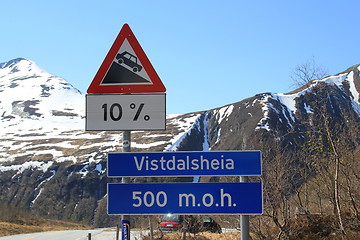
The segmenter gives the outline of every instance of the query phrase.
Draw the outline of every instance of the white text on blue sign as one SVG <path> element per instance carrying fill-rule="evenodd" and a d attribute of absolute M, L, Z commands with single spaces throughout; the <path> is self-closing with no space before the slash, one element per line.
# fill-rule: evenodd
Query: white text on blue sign
<path fill-rule="evenodd" d="M 169 152 L 147 153 L 108 153 L 108 177 L 139 176 L 183 176 L 206 175 L 216 176 L 229 175 L 241 175 L 252 176 L 261 175 L 261 155 L 260 151 L 225 151 L 221 152 L 210 151 L 206 152 Z"/>

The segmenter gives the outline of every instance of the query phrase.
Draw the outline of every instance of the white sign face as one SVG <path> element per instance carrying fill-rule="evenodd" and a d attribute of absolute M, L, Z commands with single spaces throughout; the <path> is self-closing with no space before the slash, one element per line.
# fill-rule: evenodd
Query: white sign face
<path fill-rule="evenodd" d="M 86 96 L 86 130 L 96 130 L 100 131 L 113 130 L 166 130 L 166 108 L 165 104 L 166 94 L 133 94 L 129 95 L 117 94 L 90 94 Z"/>

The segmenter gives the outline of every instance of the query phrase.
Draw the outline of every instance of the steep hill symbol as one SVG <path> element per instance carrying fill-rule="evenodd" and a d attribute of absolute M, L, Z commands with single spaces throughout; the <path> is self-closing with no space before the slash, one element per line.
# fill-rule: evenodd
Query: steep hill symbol
<path fill-rule="evenodd" d="M 129 51 L 125 51 L 120 54 L 117 54 L 115 61 L 113 61 L 110 68 L 102 82 L 101 85 L 106 84 L 126 84 L 147 83 L 151 83 L 150 81 L 137 74 L 144 68 L 139 64 L 138 58 L 134 55 L 128 52 Z"/>

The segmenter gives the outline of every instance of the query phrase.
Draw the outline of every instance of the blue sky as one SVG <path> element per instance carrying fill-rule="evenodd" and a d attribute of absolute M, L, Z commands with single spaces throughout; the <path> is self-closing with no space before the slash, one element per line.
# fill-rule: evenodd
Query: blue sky
<path fill-rule="evenodd" d="M 49 73 L 62 77 L 84 93 L 87 89 L 124 23 L 128 23 L 167 89 L 167 113 L 184 113 L 211 109 L 242 100 L 258 93 L 267 92 L 281 93 L 293 90 L 290 75 L 295 67 L 313 58 L 317 64 L 327 69 L 330 74 L 335 74 L 360 63 L 359 52 L 360 1 L 336 1 L 332 0 L 322 1 L 311 0 L 289 1 L 202 0 L 143 0 L 133 1 L 113 0 L 101 1 L 65 0 L 59 1 L 33 0 L 1 1 L 1 14 L 0 63 L 19 57 L 23 57 L 32 60 Z"/>

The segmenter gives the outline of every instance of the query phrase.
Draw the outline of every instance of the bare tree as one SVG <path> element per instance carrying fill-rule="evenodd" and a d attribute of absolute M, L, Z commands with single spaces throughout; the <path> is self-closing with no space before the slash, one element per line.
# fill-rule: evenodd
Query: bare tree
<path fill-rule="evenodd" d="M 309 118 L 308 131 L 306 135 L 308 139 L 304 146 L 308 152 L 306 157 L 309 161 L 309 167 L 313 168 L 316 174 L 321 176 L 313 180 L 312 183 L 320 187 L 315 194 L 318 195 L 320 211 L 322 210 L 323 204 L 322 197 L 327 196 L 328 200 L 333 204 L 333 211 L 337 219 L 340 232 L 344 235 L 346 234 L 342 215 L 342 209 L 352 209 L 357 219 L 359 215 L 358 196 L 355 186 L 359 179 L 356 178 L 356 171 L 352 171 L 357 168 L 355 163 L 356 156 L 352 154 L 355 148 L 352 143 L 357 141 L 355 137 L 345 136 L 351 133 L 358 132 L 358 128 L 351 126 L 351 123 L 358 122 L 358 120 L 349 120 L 344 116 L 349 116 L 347 111 L 339 108 L 338 119 L 334 118 L 332 113 L 334 104 L 336 105 L 334 98 L 336 90 L 326 83 L 318 82 L 310 94 L 309 99 L 312 99 L 311 107 L 313 110 Z M 294 86 L 301 87 L 315 80 L 322 79 L 328 75 L 326 68 L 316 65 L 314 57 L 303 64 L 298 65 L 294 70 L 291 76 Z M 306 185 L 301 191 L 305 191 L 305 198 L 301 198 L 298 194 L 298 203 L 306 212 L 308 209 L 306 196 L 308 196 Z M 352 142 L 348 140 L 353 138 Z M 313 189 L 309 191 L 317 191 Z M 349 201 L 344 199 L 350 199 Z"/>
<path fill-rule="evenodd" d="M 341 122 L 337 122 L 331 117 L 329 106 L 333 105 L 331 98 L 331 88 L 325 83 L 320 83 L 313 88 L 313 106 L 314 112 L 311 117 L 311 127 L 308 134 L 309 140 L 312 146 L 308 148 L 309 152 L 309 159 L 312 159 L 312 164 L 315 169 L 317 174 L 323 175 L 323 179 L 327 180 L 327 188 L 331 191 L 330 199 L 333 203 L 334 207 L 334 213 L 337 217 L 339 228 L 342 234 L 345 235 L 345 231 L 342 216 L 342 210 L 340 200 L 340 165 L 342 157 L 339 148 L 339 143 L 344 139 L 339 139 L 342 135 L 341 132 L 345 129 Z"/>
<path fill-rule="evenodd" d="M 294 187 L 294 182 L 293 175 L 290 170 L 292 163 L 292 158 L 282 145 L 282 141 L 276 137 L 275 134 L 269 134 L 268 138 L 260 143 L 259 148 L 261 148 L 264 167 L 263 175 L 262 175 L 264 202 L 264 216 L 272 220 L 273 224 L 279 229 L 276 239 L 293 239 L 290 227 L 289 226 L 292 212 L 290 202 L 291 192 Z M 259 236 L 264 234 L 258 230 L 257 233 Z"/>
<path fill-rule="evenodd" d="M 328 70 L 324 67 L 317 65 L 313 56 L 312 58 L 308 60 L 304 63 L 297 66 L 296 66 L 291 75 L 292 80 L 293 82 L 293 86 L 297 87 L 301 87 L 305 85 L 314 80 L 322 79 L 323 78 L 329 75 Z"/>

